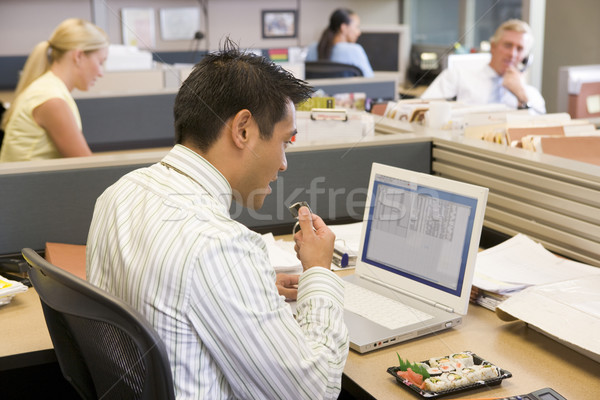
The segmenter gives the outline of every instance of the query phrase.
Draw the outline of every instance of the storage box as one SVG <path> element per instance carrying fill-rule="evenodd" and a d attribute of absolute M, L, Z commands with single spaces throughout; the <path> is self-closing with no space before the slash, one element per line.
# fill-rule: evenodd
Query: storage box
<path fill-rule="evenodd" d="M 332 141 L 345 142 L 350 142 L 359 140 L 365 137 L 374 135 L 374 120 L 371 114 L 363 112 L 341 109 L 314 109 L 310 111 L 297 111 L 296 115 L 297 133 L 295 137 L 295 142 L 298 143 Z"/>

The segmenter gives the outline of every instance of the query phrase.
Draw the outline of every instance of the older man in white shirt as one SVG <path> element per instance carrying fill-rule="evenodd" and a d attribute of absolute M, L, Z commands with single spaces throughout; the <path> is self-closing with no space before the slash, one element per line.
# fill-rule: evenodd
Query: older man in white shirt
<path fill-rule="evenodd" d="M 497 29 L 491 40 L 491 58 L 490 63 L 483 66 L 452 68 L 444 70 L 434 81 L 422 95 L 421 99 L 449 99 L 454 98 L 458 101 L 468 104 L 479 104 L 500 103 L 514 109 L 528 109 L 533 113 L 542 114 L 546 112 L 545 101 L 537 89 L 525 83 L 523 73 L 519 68 L 528 56 L 533 44 L 533 37 L 529 25 L 522 21 L 513 19 L 505 22 Z"/>

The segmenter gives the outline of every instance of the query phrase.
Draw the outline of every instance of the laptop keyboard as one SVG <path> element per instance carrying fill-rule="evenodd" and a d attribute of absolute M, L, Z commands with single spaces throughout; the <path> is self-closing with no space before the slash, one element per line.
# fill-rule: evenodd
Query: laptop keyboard
<path fill-rule="evenodd" d="M 389 298 L 355 284 L 349 282 L 345 282 L 345 309 L 364 317 L 380 325 L 392 330 L 431 319 L 433 316 L 395 300 Z"/>

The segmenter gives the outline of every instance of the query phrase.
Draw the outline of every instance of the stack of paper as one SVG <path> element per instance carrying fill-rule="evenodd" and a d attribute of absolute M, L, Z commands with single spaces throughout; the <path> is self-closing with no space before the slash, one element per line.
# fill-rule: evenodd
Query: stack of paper
<path fill-rule="evenodd" d="M 523 234 L 518 234 L 512 238 L 496 246 L 480 252 L 477 256 L 473 286 L 483 290 L 483 298 L 476 300 L 482 305 L 494 309 L 498 302 L 514 293 L 518 292 L 527 287 L 570 280 L 591 275 L 600 275 L 600 269 L 581 263 L 558 257 L 544 248 L 541 244 L 535 242 Z M 497 300 L 495 305 L 493 299 Z"/>
<path fill-rule="evenodd" d="M 152 69 L 153 65 L 152 52 L 145 50 L 141 50 L 134 46 L 111 44 L 109 47 L 108 56 L 104 64 L 105 71 L 145 70 Z"/>
<path fill-rule="evenodd" d="M 277 273 L 301 273 L 303 268 L 294 251 L 294 241 L 276 240 L 272 233 L 262 235 L 267 247 L 271 264 Z M 336 240 L 335 245 L 337 250 L 356 256 L 358 253 L 362 226 L 362 222 L 342 225 L 330 225 L 329 228 L 333 231 L 336 236 Z M 331 267 L 334 271 L 341 268 L 333 263 Z M 347 268 L 353 268 L 350 264 Z"/>
<path fill-rule="evenodd" d="M 7 279 L 1 276 L 0 277 L 0 306 L 8 304 L 16 294 L 27 291 L 28 287 L 19 282 Z"/>
<path fill-rule="evenodd" d="M 292 241 L 275 240 L 273 233 L 263 234 L 263 238 L 267 246 L 270 262 L 276 272 L 281 273 L 291 273 L 289 274 L 301 273 L 303 269 L 301 264 L 294 251 L 294 242 Z"/>

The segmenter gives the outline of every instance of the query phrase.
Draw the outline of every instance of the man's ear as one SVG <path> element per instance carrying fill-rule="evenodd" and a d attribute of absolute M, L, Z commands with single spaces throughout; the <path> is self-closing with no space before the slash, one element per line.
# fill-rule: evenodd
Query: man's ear
<path fill-rule="evenodd" d="M 236 114 L 233 118 L 231 125 L 231 130 L 232 139 L 235 145 L 239 148 L 244 148 L 247 144 L 249 140 L 249 136 L 248 131 L 252 122 L 252 114 L 248 109 L 243 109 Z"/>

